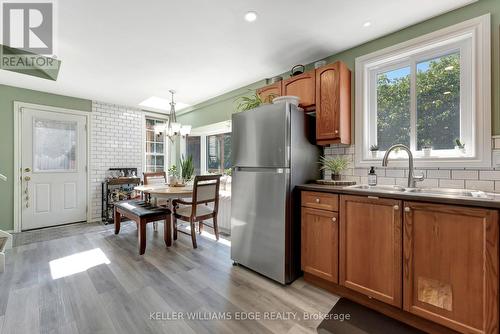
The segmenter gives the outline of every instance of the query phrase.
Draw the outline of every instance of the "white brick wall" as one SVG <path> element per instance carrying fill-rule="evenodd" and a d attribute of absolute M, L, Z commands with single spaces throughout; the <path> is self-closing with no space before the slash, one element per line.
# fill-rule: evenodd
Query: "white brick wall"
<path fill-rule="evenodd" d="M 433 169 L 415 170 L 415 174 L 423 174 L 426 179 L 422 182 L 417 182 L 417 187 L 424 187 L 461 188 L 476 189 L 491 192 L 500 192 L 500 168 L 432 168 Z M 367 176 L 369 169 L 365 168 L 354 168 L 354 145 L 349 146 L 337 145 L 332 145 L 329 147 L 324 147 L 324 155 L 332 157 L 345 156 L 350 163 L 349 167 L 342 173 L 347 180 L 353 180 L 358 183 L 367 184 Z M 378 178 L 378 183 L 385 185 L 407 185 L 407 181 L 408 171 L 403 168 L 384 168 L 376 167 L 376 171 Z M 495 149 L 500 149 L 500 138 L 494 141 Z M 324 178 L 330 178 L 330 173 L 325 173 Z"/>
<path fill-rule="evenodd" d="M 105 178 L 106 172 L 109 168 L 116 167 L 134 167 L 138 168 L 138 175 L 142 175 L 143 149 L 143 112 L 138 109 L 93 101 L 92 111 L 91 140 L 91 148 L 90 167 L 89 171 L 91 176 L 91 212 L 93 220 L 100 220 L 101 216 L 101 183 Z"/>

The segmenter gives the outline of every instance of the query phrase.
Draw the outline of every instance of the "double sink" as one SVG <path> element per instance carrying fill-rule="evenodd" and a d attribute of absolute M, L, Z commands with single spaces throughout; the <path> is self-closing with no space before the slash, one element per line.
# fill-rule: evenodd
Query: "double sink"
<path fill-rule="evenodd" d="M 409 195 L 415 195 L 452 198 L 464 198 L 491 199 L 492 196 L 482 191 L 465 189 L 443 188 L 411 188 L 395 185 L 380 185 L 373 186 L 361 184 L 363 185 L 356 185 L 344 187 L 344 189 L 353 190 L 357 190 L 365 192 L 390 193 L 405 193 Z"/>

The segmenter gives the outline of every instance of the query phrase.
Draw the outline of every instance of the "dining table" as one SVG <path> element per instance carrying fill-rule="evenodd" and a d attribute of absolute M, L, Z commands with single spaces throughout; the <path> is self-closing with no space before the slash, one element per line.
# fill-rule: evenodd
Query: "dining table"
<path fill-rule="evenodd" d="M 135 186 L 134 190 L 141 193 L 149 195 L 152 205 L 157 205 L 159 199 L 163 199 L 168 201 L 168 208 L 172 210 L 171 203 L 173 199 L 182 198 L 192 197 L 193 190 L 193 186 L 171 186 L 167 184 L 154 184 L 152 185 L 145 185 Z"/>
<path fill-rule="evenodd" d="M 159 200 L 165 200 L 166 207 L 172 211 L 173 213 L 172 200 L 182 198 L 191 198 L 193 193 L 193 186 L 171 186 L 167 184 L 154 184 L 150 185 L 142 185 L 134 187 L 134 190 L 148 196 L 152 205 L 157 206 Z M 155 232 L 157 229 L 157 224 L 156 221 L 153 225 Z"/>

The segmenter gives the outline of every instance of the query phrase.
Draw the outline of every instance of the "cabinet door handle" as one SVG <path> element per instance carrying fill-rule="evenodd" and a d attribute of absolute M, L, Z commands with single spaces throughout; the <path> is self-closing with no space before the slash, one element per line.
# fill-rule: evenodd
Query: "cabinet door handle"
<path fill-rule="evenodd" d="M 393 208 L 395 211 L 399 210 L 399 205 L 394 205 Z"/>
<path fill-rule="evenodd" d="M 339 130 L 335 130 L 335 134 L 338 134 L 339 132 Z"/>
<path fill-rule="evenodd" d="M 320 199 L 318 198 L 317 197 L 315 201 L 317 202 L 315 203 L 320 203 Z"/>
<path fill-rule="evenodd" d="M 405 207 L 404 210 L 406 212 L 410 212 L 411 210 L 411 208 L 409 207 Z"/>
<path fill-rule="evenodd" d="M 334 216 L 332 219 L 332 222 L 336 222 L 337 220 L 336 216 L 335 218 Z"/>

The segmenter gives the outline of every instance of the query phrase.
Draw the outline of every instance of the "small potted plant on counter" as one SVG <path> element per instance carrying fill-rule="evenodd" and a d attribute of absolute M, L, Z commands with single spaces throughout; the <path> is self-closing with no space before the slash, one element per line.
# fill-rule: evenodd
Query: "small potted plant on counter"
<path fill-rule="evenodd" d="M 376 145 L 371 145 L 370 148 L 371 157 L 374 159 L 377 158 L 379 149 L 379 146 L 375 144 Z"/>
<path fill-rule="evenodd" d="M 458 138 L 456 139 L 455 140 L 455 150 L 460 151 L 458 152 L 465 155 L 466 154 L 465 143 L 463 142 Z"/>
<path fill-rule="evenodd" d="M 422 149 L 424 157 L 429 157 L 431 156 L 432 148 L 432 144 L 430 140 L 424 140 L 423 144 L 422 145 Z"/>
<path fill-rule="evenodd" d="M 348 166 L 349 165 L 349 161 L 345 158 L 342 157 L 334 158 L 321 157 L 319 162 L 322 166 L 320 169 L 324 171 L 330 171 L 331 173 L 331 179 L 337 181 L 341 179 L 341 177 L 340 173 L 345 170 Z"/>

